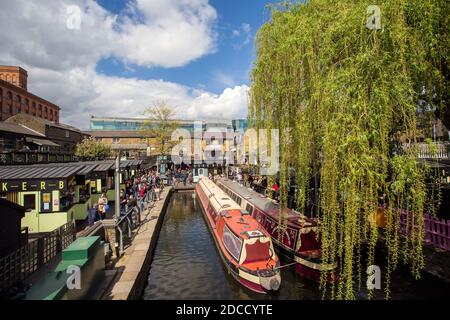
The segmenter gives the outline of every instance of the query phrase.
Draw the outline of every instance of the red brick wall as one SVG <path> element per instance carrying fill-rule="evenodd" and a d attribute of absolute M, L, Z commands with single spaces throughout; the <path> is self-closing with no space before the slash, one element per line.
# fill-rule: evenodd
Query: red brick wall
<path fill-rule="evenodd" d="M 23 89 L 0 79 L 0 121 L 3 121 L 12 116 L 19 113 L 23 113 L 38 117 L 40 117 L 50 121 L 59 123 L 59 107 L 50 102 L 32 94 Z"/>

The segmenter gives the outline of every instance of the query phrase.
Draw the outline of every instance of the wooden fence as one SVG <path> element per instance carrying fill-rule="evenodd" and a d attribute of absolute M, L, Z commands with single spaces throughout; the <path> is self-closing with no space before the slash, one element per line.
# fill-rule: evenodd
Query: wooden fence
<path fill-rule="evenodd" d="M 69 246 L 76 239 L 76 232 L 74 223 L 69 223 L 29 243 L 12 253 L 0 259 L 0 296 L 5 295 L 10 288 L 19 284 L 52 259 L 63 250 Z"/>
<path fill-rule="evenodd" d="M 424 220 L 424 242 L 429 245 L 445 250 L 450 251 L 450 220 L 441 219 L 433 217 L 426 213 Z M 413 224 L 411 222 L 411 214 L 404 210 L 400 211 L 400 231 L 402 234 L 406 234 L 410 233 Z M 417 228 L 417 224 L 414 222 L 414 228 Z M 410 220 L 408 224 L 408 215 Z"/>

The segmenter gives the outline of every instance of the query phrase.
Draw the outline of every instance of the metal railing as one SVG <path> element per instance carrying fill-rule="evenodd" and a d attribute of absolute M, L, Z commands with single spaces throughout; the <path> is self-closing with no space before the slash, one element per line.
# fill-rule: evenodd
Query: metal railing
<path fill-rule="evenodd" d="M 41 237 L 36 239 L 10 254 L 0 259 L 0 297 L 6 295 L 11 288 L 18 285 L 47 263 L 63 250 L 69 246 L 76 238 L 76 231 L 74 223 L 70 222 Z"/>
<path fill-rule="evenodd" d="M 450 157 L 450 143 L 444 142 L 437 142 L 432 144 L 434 144 L 434 146 L 430 146 L 429 144 L 425 143 L 419 143 L 418 146 L 418 157 L 421 159 L 449 159 Z"/>
<path fill-rule="evenodd" d="M 132 240 L 132 231 L 136 229 L 140 226 L 141 222 L 140 215 L 141 211 L 139 206 L 134 206 L 127 211 L 125 215 L 121 215 L 119 220 L 116 223 L 115 227 L 119 235 L 118 239 L 119 255 L 120 257 L 124 251 L 124 242 Z"/>
<path fill-rule="evenodd" d="M 436 217 L 431 216 L 430 214 L 426 214 L 424 218 L 424 223 L 423 227 L 424 235 L 424 243 L 434 247 L 442 249 L 450 252 L 450 220 L 440 219 Z M 417 231 L 417 221 L 412 221 L 413 217 L 412 213 L 405 210 L 399 210 L 400 218 L 400 233 L 404 235 L 410 235 L 413 228 Z"/>

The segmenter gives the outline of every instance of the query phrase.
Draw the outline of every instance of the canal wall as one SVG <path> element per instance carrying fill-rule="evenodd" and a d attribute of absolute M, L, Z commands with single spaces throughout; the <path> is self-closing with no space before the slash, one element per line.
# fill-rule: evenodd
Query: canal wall
<path fill-rule="evenodd" d="M 141 217 L 142 224 L 136 230 L 133 235 L 131 245 L 125 249 L 124 253 L 116 262 L 113 267 L 106 271 L 104 280 L 95 298 L 103 300 L 135 300 L 140 299 L 147 283 L 147 279 L 149 272 L 160 230 L 173 188 L 169 187 L 164 189 L 161 195 L 161 200 L 156 202 L 151 208 L 142 212 Z"/>

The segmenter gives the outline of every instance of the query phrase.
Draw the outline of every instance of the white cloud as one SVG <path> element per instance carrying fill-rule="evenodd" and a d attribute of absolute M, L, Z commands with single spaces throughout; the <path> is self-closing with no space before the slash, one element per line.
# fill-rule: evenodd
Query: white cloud
<path fill-rule="evenodd" d="M 26 66 L 31 77 L 40 79 L 33 87 L 32 92 L 36 92 L 63 107 L 61 115 L 61 121 L 84 129 L 88 128 L 90 115 L 100 116 L 133 117 L 140 117 L 145 109 L 157 101 L 164 100 L 175 107 L 178 119 L 213 119 L 224 118 L 229 119 L 246 117 L 248 101 L 248 87 L 244 85 L 226 89 L 220 94 L 215 94 L 202 90 L 195 89 L 175 83 L 159 80 L 141 80 L 133 78 L 112 77 L 97 74 L 93 68 L 80 69 L 76 68 L 69 71 L 52 71 Z"/>
<path fill-rule="evenodd" d="M 165 100 L 179 107 L 181 117 L 197 118 L 240 117 L 246 114 L 248 87 L 236 86 L 231 80 L 227 83 L 231 88 L 218 95 L 162 80 L 144 80 L 105 76 L 96 73 L 95 66 L 102 58 L 115 57 L 131 69 L 132 65 L 172 67 L 182 66 L 215 50 L 216 37 L 214 30 L 217 14 L 214 8 L 205 0 L 130 0 L 125 15 L 115 16 L 92 0 L 52 0 L 38 1 L 16 0 L 2 2 L 0 13 L 0 44 L 0 64 L 20 65 L 28 70 L 30 91 L 58 104 L 62 108 L 61 121 L 83 128 L 87 128 L 90 114 L 101 116 L 140 116 L 145 108 L 157 100 Z M 71 29 L 67 27 L 68 12 L 67 7 L 74 4 L 80 7 L 82 12 L 80 28 Z"/>
<path fill-rule="evenodd" d="M 232 31 L 232 37 L 233 39 L 237 38 L 240 39 L 240 43 L 235 43 L 233 46 L 235 50 L 239 50 L 245 46 L 249 44 L 252 38 L 251 30 L 251 25 L 247 23 L 242 23 L 239 29 L 236 29 Z"/>
<path fill-rule="evenodd" d="M 126 18 L 120 28 L 118 38 L 119 46 L 116 53 L 127 61 L 147 66 L 179 67 L 185 64 L 215 50 L 215 34 L 212 27 L 217 17 L 215 9 L 209 5 L 207 0 L 138 0 L 130 6 L 133 12 L 141 12 L 142 23 L 136 23 L 133 19 Z"/>

